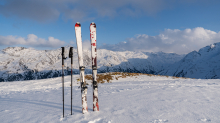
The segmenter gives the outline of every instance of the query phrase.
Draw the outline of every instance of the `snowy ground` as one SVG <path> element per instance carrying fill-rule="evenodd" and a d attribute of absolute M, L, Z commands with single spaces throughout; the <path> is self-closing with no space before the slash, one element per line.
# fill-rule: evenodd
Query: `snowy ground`
<path fill-rule="evenodd" d="M 65 117 L 62 119 L 62 91 L 61 78 L 28 81 L 8 82 L 4 82 L 0 83 L 0 123 L 10 123 L 14 122 L 19 123 L 41 122 L 46 123 L 67 122 L 76 123 L 114 123 L 202 123 L 207 122 L 220 123 L 220 79 L 212 80 L 188 79 L 175 79 L 163 77 L 151 77 L 143 75 L 142 76 L 134 77 L 120 78 L 119 80 L 115 80 L 111 83 L 99 84 L 99 98 L 100 112 L 92 112 L 92 89 L 89 85 L 88 96 L 88 113 L 83 115 L 81 112 L 81 94 L 76 81 L 75 81 L 78 76 L 74 76 L 73 99 L 73 115 L 70 115 L 70 76 L 65 77 Z"/>

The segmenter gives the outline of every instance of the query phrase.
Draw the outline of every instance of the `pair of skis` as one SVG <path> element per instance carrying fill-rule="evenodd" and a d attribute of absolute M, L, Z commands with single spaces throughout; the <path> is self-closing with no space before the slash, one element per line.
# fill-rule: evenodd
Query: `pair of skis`
<path fill-rule="evenodd" d="M 81 25 L 78 21 L 75 25 L 75 29 L 76 39 L 77 44 L 78 58 L 80 74 L 80 84 L 81 88 L 82 104 L 82 112 L 83 114 L 87 112 L 88 112 L 87 101 L 87 96 L 86 98 L 87 92 L 87 88 L 85 80 L 85 73 L 84 75 L 85 68 L 83 65 L 83 57 L 82 42 L 81 29 Z M 98 96 L 98 92 L 97 75 L 97 61 L 96 44 L 96 25 L 95 23 L 91 23 L 90 26 L 90 31 L 91 49 L 92 65 L 93 83 L 93 111 L 99 111 Z"/>

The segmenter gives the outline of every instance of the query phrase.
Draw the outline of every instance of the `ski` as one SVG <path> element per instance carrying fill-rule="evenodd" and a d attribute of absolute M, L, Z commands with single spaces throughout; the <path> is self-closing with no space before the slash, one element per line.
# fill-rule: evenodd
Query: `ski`
<path fill-rule="evenodd" d="M 96 25 L 93 21 L 90 25 L 90 32 L 91 48 L 91 52 L 92 62 L 92 66 L 93 82 L 93 111 L 99 111 L 98 96 L 98 90 L 97 75 L 97 59 L 96 44 Z"/>
<path fill-rule="evenodd" d="M 81 88 L 82 104 L 82 112 L 83 114 L 87 112 L 88 112 L 87 102 L 87 98 L 86 96 L 87 92 L 87 88 L 85 80 L 84 72 L 85 68 L 83 65 L 83 57 L 82 44 L 81 29 L 81 25 L 78 21 L 75 25 L 75 31 L 76 37 L 77 47 L 78 55 L 78 59 L 80 74 L 80 84 Z"/>

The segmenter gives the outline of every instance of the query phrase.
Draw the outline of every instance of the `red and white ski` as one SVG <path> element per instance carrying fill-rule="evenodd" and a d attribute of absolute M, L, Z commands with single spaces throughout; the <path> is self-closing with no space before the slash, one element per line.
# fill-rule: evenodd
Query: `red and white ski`
<path fill-rule="evenodd" d="M 78 21 L 75 25 L 75 31 L 76 37 L 77 47 L 78 55 L 78 59 L 80 74 L 81 91 L 82 101 L 82 112 L 83 114 L 87 112 L 88 112 L 87 102 L 87 98 L 86 96 L 87 92 L 87 88 L 85 80 L 84 71 L 85 71 L 85 67 L 83 65 L 83 55 L 82 44 L 81 29 L 81 25 Z"/>
<path fill-rule="evenodd" d="M 97 58 L 96 43 L 96 25 L 93 21 L 90 25 L 90 32 L 91 48 L 91 52 L 92 62 L 92 66 L 93 82 L 93 111 L 99 111 L 98 96 L 98 90 L 97 75 Z"/>

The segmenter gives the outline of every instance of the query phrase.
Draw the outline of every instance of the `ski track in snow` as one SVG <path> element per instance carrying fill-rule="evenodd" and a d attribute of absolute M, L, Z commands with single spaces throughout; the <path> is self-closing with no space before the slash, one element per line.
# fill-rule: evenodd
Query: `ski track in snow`
<path fill-rule="evenodd" d="M 62 116 L 62 88 L 61 77 L 50 79 L 26 81 L 8 82 L 4 82 L 0 83 L 0 115 L 1 123 L 5 123 L 14 122 L 19 123 L 32 122 L 55 123 L 65 122 L 84 123 L 164 123 L 198 123 L 211 122 L 216 123 L 220 122 L 219 115 L 220 117 L 220 83 L 219 79 L 212 80 L 194 79 L 175 79 L 164 77 L 154 77 L 144 76 L 144 75 L 135 77 L 119 78 L 119 80 L 113 80 L 112 83 L 99 84 L 99 98 L 100 112 L 92 112 L 92 87 L 89 85 L 87 96 L 88 108 L 88 113 L 82 115 L 81 100 L 81 94 L 79 86 L 76 81 L 77 75 L 73 75 L 73 115 L 70 115 L 70 76 L 65 76 L 65 117 Z"/>

